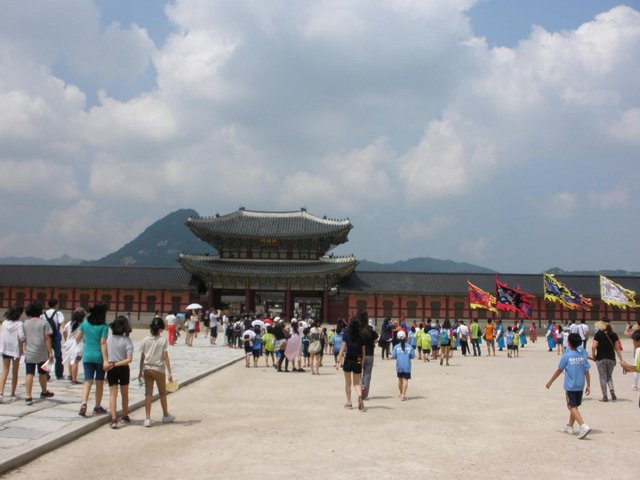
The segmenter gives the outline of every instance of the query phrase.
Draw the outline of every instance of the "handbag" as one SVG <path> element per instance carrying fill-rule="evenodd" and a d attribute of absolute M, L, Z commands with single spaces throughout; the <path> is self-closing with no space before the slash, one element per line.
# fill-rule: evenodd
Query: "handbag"
<path fill-rule="evenodd" d="M 316 354 L 320 352 L 322 347 L 320 340 L 316 340 L 312 342 L 309 347 L 309 352 L 312 354 Z"/>

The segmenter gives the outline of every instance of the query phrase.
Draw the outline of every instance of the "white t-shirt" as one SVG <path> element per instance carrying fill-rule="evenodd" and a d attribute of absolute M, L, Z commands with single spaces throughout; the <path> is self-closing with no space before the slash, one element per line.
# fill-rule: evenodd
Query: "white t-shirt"
<path fill-rule="evenodd" d="M 210 323 L 210 327 L 217 327 L 219 318 L 216 314 L 212 312 L 209 316 Z"/>
<path fill-rule="evenodd" d="M 7 319 L 2 322 L 2 327 L 0 333 L 0 353 L 11 357 L 15 359 L 20 357 L 20 347 L 19 349 L 20 342 L 25 340 L 25 336 L 22 321 L 17 320 L 17 321 Z"/>
<path fill-rule="evenodd" d="M 167 325 L 175 325 L 177 318 L 175 315 L 171 314 L 170 314 L 166 316 L 165 320 Z"/>
<path fill-rule="evenodd" d="M 461 340 L 466 340 L 468 336 L 469 332 L 469 330 L 467 326 L 463 324 L 460 324 L 458 328 L 458 335 Z"/>

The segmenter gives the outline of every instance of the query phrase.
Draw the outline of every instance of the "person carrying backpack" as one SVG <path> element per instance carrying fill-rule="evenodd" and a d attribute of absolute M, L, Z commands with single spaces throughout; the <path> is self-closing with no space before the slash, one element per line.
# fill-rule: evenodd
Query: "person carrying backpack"
<path fill-rule="evenodd" d="M 451 338 L 453 337 L 453 333 L 449 319 L 445 319 L 442 325 L 439 338 L 440 348 L 441 352 L 440 363 L 441 367 L 445 361 L 446 366 L 449 366 L 449 361 L 451 345 Z"/>

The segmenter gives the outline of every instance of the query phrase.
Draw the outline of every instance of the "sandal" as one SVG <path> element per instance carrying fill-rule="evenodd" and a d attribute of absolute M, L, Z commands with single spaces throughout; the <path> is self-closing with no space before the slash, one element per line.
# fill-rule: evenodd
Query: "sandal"
<path fill-rule="evenodd" d="M 351 410 L 352 408 L 352 404 L 353 403 L 349 402 L 345 404 L 344 408 L 348 410 Z"/>
<path fill-rule="evenodd" d="M 608 398 L 606 397 L 604 397 L 598 400 L 601 402 L 608 402 Z"/>
<path fill-rule="evenodd" d="M 96 414 L 104 414 L 109 413 L 101 406 L 97 406 L 93 409 L 93 413 Z"/>
<path fill-rule="evenodd" d="M 87 406 L 86 404 L 82 404 L 79 413 L 79 415 L 84 417 L 85 415 L 86 417 Z"/>
<path fill-rule="evenodd" d="M 364 400 L 362 396 L 361 395 L 358 399 L 358 409 L 362 411 L 363 409 L 364 411 Z"/>

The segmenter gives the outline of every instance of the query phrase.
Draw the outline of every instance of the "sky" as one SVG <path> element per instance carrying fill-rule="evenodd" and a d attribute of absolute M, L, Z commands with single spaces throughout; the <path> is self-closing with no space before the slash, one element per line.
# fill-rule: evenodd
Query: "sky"
<path fill-rule="evenodd" d="M 640 271 L 638 206 L 640 171 L 640 1 L 554 0 L 312 0 L 143 0 L 5 0 L 0 3 L 0 239 L 0 256 L 99 258 L 120 248 L 152 223 L 178 208 L 193 208 L 203 216 L 230 213 L 242 206 L 252 210 L 291 211 L 304 207 L 313 214 L 352 221 L 349 242 L 333 252 L 383 263 L 426 256 L 476 264 L 507 273 L 537 273 L 552 267 L 574 270 L 622 269 Z"/>

